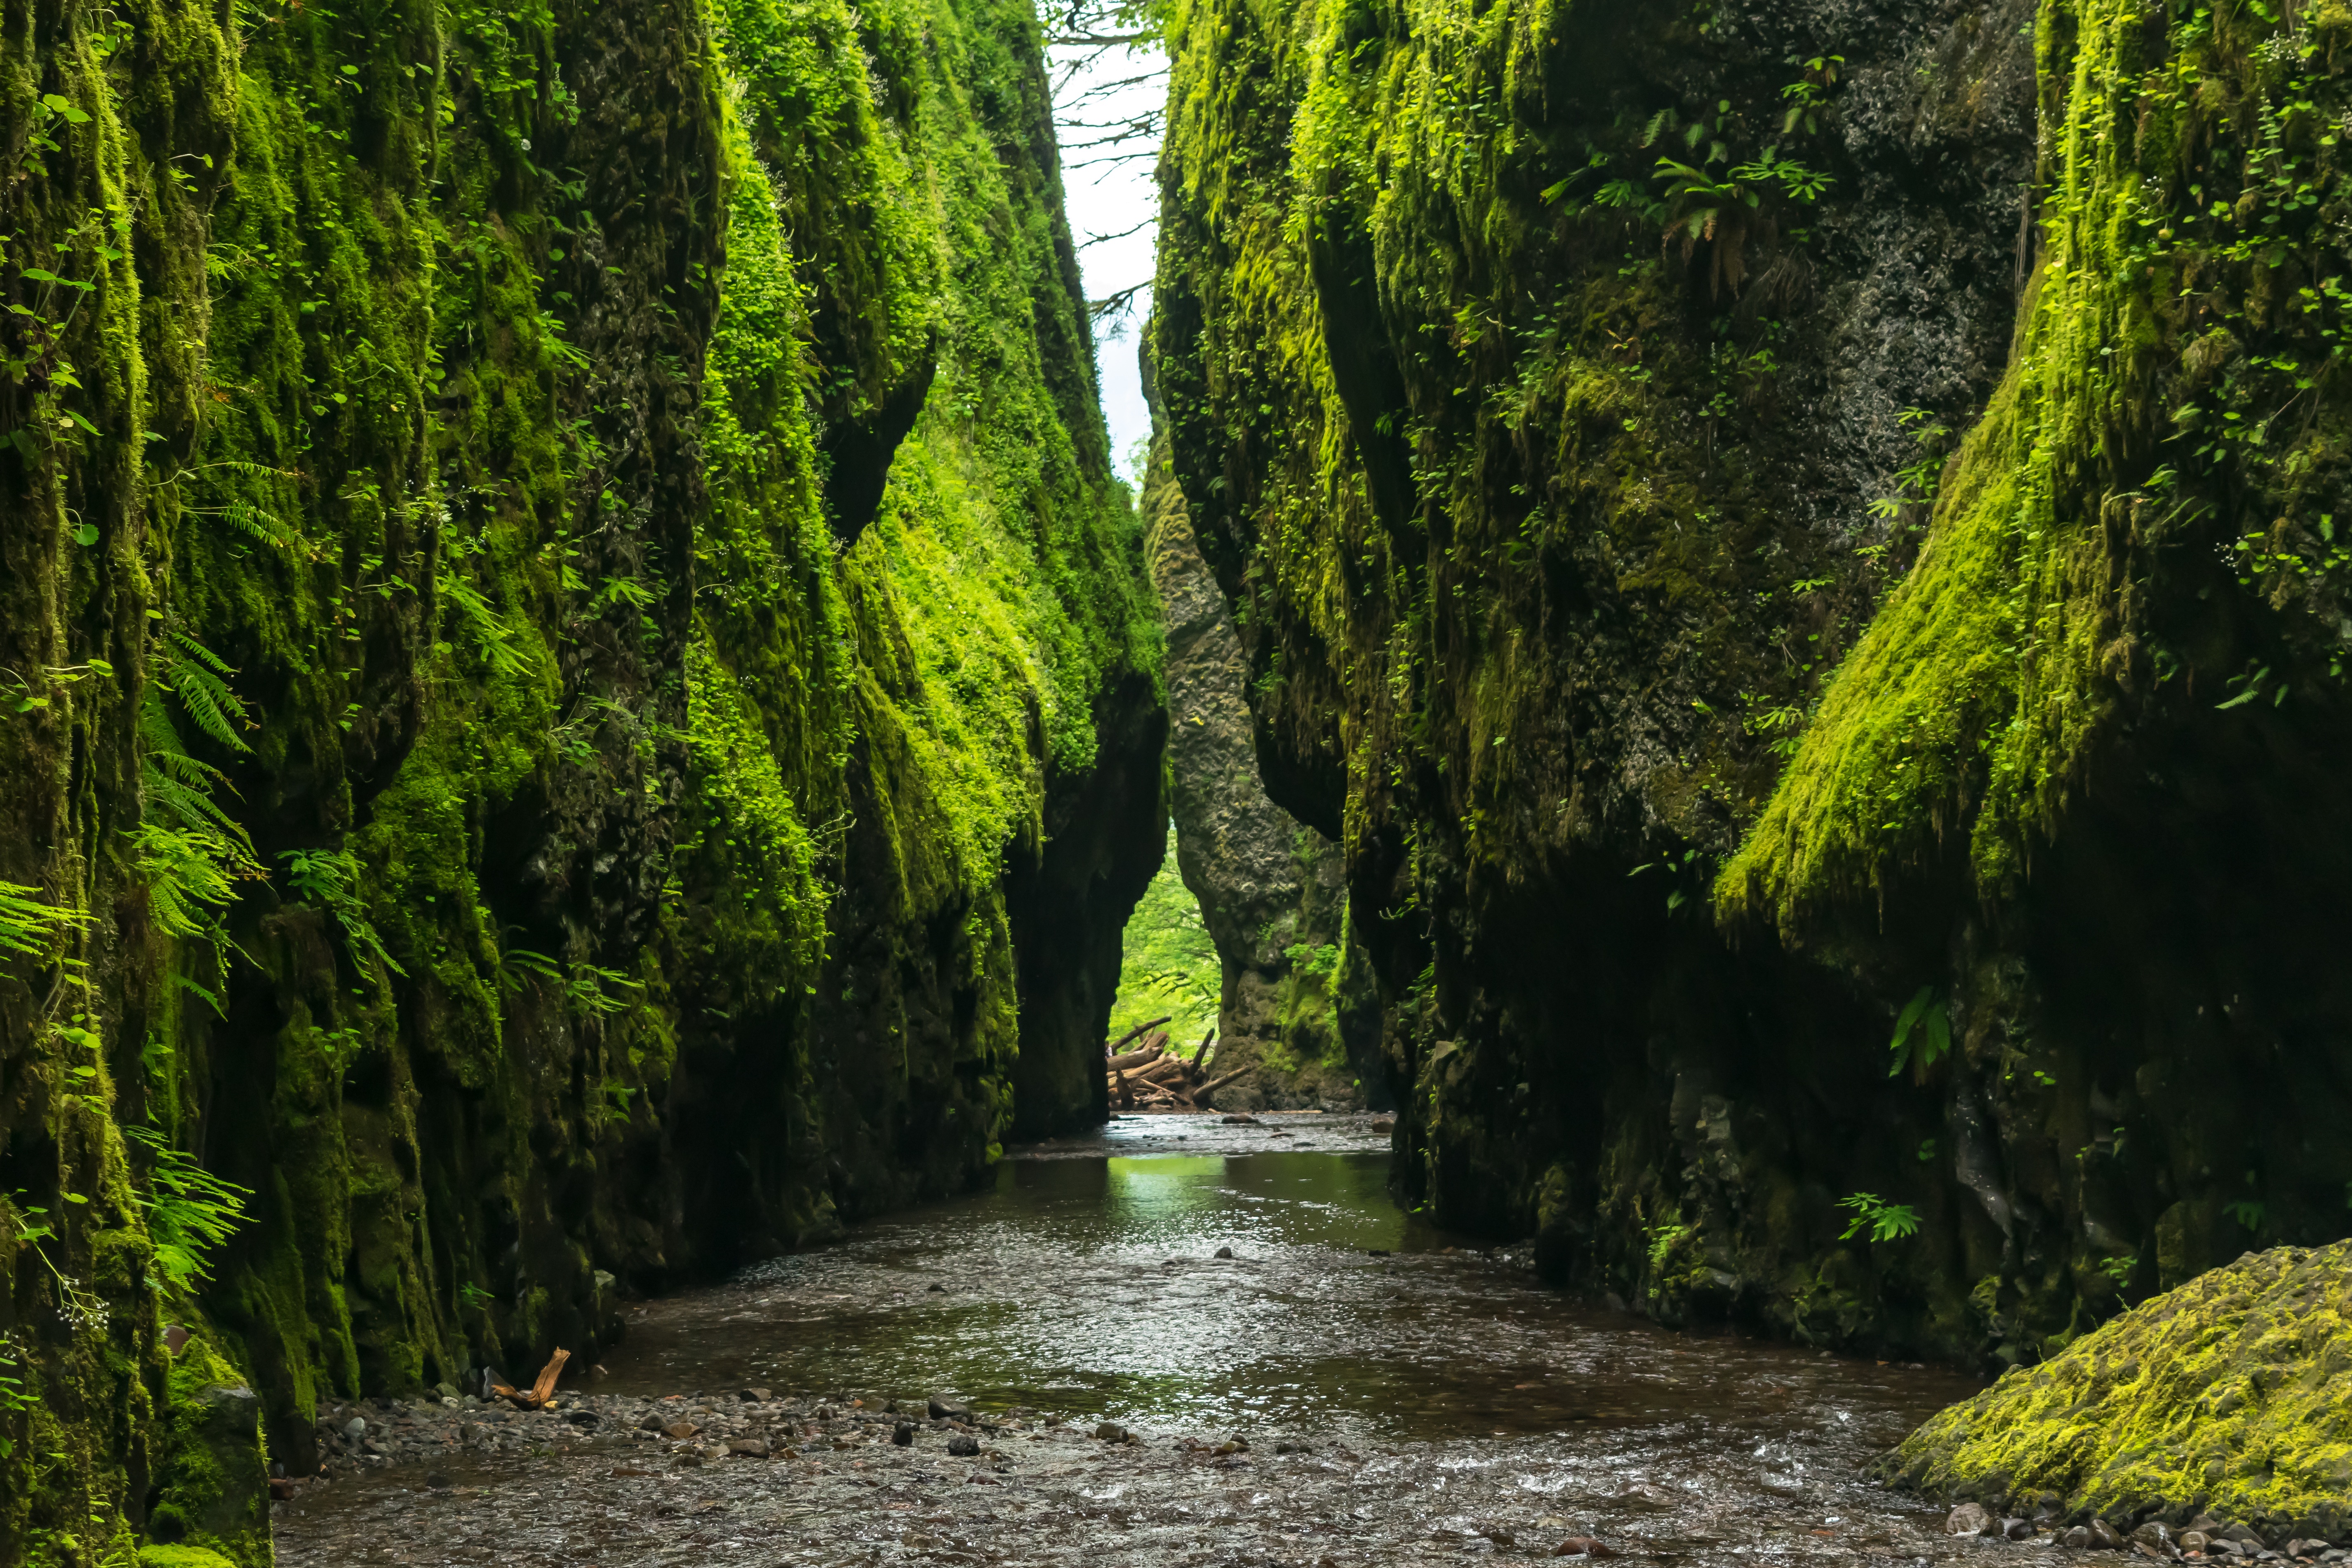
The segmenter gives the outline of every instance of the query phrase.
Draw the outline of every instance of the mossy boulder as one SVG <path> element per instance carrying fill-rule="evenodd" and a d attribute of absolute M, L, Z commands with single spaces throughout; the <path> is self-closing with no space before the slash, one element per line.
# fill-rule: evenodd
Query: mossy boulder
<path fill-rule="evenodd" d="M 152 1544 L 142 1549 L 137 1559 L 140 1568 L 237 1568 L 231 1560 L 207 1549 L 194 1547 Z"/>
<path fill-rule="evenodd" d="M 191 1339 L 172 1365 L 163 1457 L 155 1499 L 147 1514 L 142 1563 L 158 1568 L 208 1568 L 215 1563 L 266 1564 L 273 1559 L 268 1510 L 268 1457 L 261 1432 L 262 1400 L 228 1363 L 201 1339 Z"/>
<path fill-rule="evenodd" d="M 2137 1306 L 2039 1366 L 2014 1369 L 1983 1393 L 1933 1417 L 1880 1462 L 1885 1478 L 1936 1498 L 2025 1509 L 2054 1493 L 2069 1516 L 2182 1523 L 2200 1513 L 2249 1525 L 2265 1536 L 2340 1539 L 2352 1532 L 2352 1241 L 2315 1249 L 2283 1247 L 2250 1254 Z"/>

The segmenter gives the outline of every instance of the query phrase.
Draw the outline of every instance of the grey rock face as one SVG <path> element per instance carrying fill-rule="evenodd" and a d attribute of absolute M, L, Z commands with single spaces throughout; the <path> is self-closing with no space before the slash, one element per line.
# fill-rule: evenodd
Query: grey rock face
<path fill-rule="evenodd" d="M 1337 845 L 1277 807 L 1263 787 L 1245 686 L 1245 659 L 1225 601 L 1200 552 L 1175 483 L 1157 462 L 1145 491 L 1150 573 L 1163 610 L 1170 726 L 1168 751 L 1179 867 L 1221 959 L 1220 1037 L 1213 1066 L 1219 1075 L 1257 1061 L 1259 1070 L 1217 1092 L 1219 1108 L 1232 1110 L 1322 1105 L 1348 1110 L 1387 1100 L 1368 1068 L 1378 1060 L 1377 1012 L 1368 1005 L 1351 1010 L 1340 1000 L 1351 968 L 1360 988 L 1369 987 L 1368 968 L 1345 963 L 1343 863 Z"/>

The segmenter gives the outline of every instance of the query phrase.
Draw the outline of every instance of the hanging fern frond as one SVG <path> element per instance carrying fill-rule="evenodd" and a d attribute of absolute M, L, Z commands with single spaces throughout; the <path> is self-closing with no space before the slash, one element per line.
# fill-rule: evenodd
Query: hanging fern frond
<path fill-rule="evenodd" d="M 0 880 L 0 952 L 36 955 L 45 952 L 55 935 L 88 927 L 90 918 L 85 911 L 39 901 L 36 888 Z"/>
<path fill-rule="evenodd" d="M 530 666 L 526 657 L 512 646 L 513 630 L 483 595 L 461 576 L 446 573 L 436 580 L 437 592 L 471 630 L 488 665 L 499 676 L 512 676 L 524 672 Z"/>
<path fill-rule="evenodd" d="M 171 1286 L 187 1289 L 211 1279 L 207 1255 L 231 1237 L 247 1221 L 245 1200 L 253 1196 L 250 1189 L 223 1180 L 204 1168 L 193 1155 L 173 1146 L 160 1131 L 149 1127 L 123 1126 L 124 1135 L 148 1148 L 153 1159 L 149 1193 L 139 1197 L 155 1250 L 155 1266 Z"/>
<path fill-rule="evenodd" d="M 163 695 L 168 691 L 204 732 L 236 751 L 249 752 L 236 726 L 251 723 L 247 709 L 227 683 L 233 668 L 195 639 L 174 630 L 158 637 L 138 720 L 143 821 L 131 834 L 133 859 L 158 926 L 173 938 L 203 939 L 218 947 L 229 942 L 216 912 L 234 900 L 236 881 L 267 877 L 248 834 L 226 810 L 215 791 L 235 795 L 221 769 L 189 753 Z"/>
<path fill-rule="evenodd" d="M 224 837 L 216 832 L 174 828 L 152 820 L 142 824 L 131 836 L 141 877 L 148 890 L 151 910 L 158 926 L 173 937 L 223 941 L 213 910 L 226 905 L 235 897 L 234 877 L 220 855 Z"/>
<path fill-rule="evenodd" d="M 253 722 L 245 706 L 229 687 L 227 678 L 235 674 L 234 668 L 191 637 L 174 629 L 157 644 L 159 658 L 153 678 L 180 699 L 182 707 L 203 732 L 236 752 L 249 752 L 250 748 L 236 732 L 239 726 L 250 727 Z"/>
<path fill-rule="evenodd" d="M 259 507 L 245 501 L 232 501 L 224 509 L 223 515 L 228 523 L 239 531 L 278 550 L 292 552 L 298 549 L 298 541 L 292 529 L 274 514 Z"/>
<path fill-rule="evenodd" d="M 364 970 L 372 958 L 393 973 L 405 977 L 407 972 L 390 954 L 370 920 L 360 889 L 361 868 L 357 858 L 347 848 L 337 850 L 288 850 L 278 857 L 286 863 L 286 879 L 292 890 L 332 914 L 342 929 L 352 962 Z"/>

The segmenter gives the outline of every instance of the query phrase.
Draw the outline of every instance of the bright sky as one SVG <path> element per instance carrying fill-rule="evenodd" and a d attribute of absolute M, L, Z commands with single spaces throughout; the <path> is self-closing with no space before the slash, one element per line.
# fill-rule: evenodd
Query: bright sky
<path fill-rule="evenodd" d="M 1165 58 L 1158 48 L 1101 50 L 1065 84 L 1062 70 L 1085 59 L 1087 50 L 1063 47 L 1048 51 L 1055 74 L 1066 201 L 1087 297 L 1094 301 L 1139 284 L 1145 286 L 1124 318 L 1097 324 L 1097 343 L 1102 401 L 1115 461 L 1133 479 L 1139 479 L 1140 444 L 1149 444 L 1150 417 L 1143 400 L 1137 358 L 1142 324 L 1149 316 L 1155 240 L 1157 131 L 1111 146 L 1083 146 L 1110 132 L 1087 127 L 1130 120 L 1159 109 L 1166 93 Z M 1101 96 L 1078 100 L 1091 88 L 1110 89 Z"/>

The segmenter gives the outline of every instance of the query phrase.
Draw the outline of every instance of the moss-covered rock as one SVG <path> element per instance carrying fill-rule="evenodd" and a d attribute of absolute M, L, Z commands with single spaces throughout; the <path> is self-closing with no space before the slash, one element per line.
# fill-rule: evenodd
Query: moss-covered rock
<path fill-rule="evenodd" d="M 140 1547 L 136 1561 L 140 1568 L 239 1568 L 238 1564 L 206 1548 L 151 1543 Z"/>
<path fill-rule="evenodd" d="M 2352 1529 L 2352 1242 L 2310 1250 L 2283 1247 L 2249 1255 L 2134 1307 L 2038 1366 L 2011 1369 L 1986 1392 L 1930 1419 L 1879 1464 L 1883 1476 L 1938 1499 L 1970 1500 L 2023 1513 L 2052 1498 L 2070 1517 L 2137 1522 L 2155 1517 L 2177 1528 L 2200 1514 L 2252 1527 L 2267 1539 L 2343 1539 Z"/>
<path fill-rule="evenodd" d="M 1118 926 L 1151 872 L 1162 816 L 1157 642 L 1135 511 L 1108 462 L 1033 11 L 1010 0 L 636 0 L 478 7 L 43 3 L 0 49 L 0 1556 L 99 1557 L 153 1527 L 241 1561 L 252 1464 L 203 1472 L 204 1438 L 246 1402 L 205 1395 L 159 1345 L 166 1312 L 233 1363 L 278 1459 L 309 1470 L 320 1399 L 410 1389 L 610 1341 L 620 1295 L 828 1233 L 848 1216 L 968 1184 L 1019 1125 L 1059 1130 L 1100 1112 L 1093 1055 L 1116 978 Z M 243 1188 L 242 1219 L 194 1258 L 166 1244 L 177 1161 Z"/>
<path fill-rule="evenodd" d="M 239 1565 L 265 1565 L 273 1559 L 268 1509 L 268 1451 L 261 1434 L 261 1399 L 231 1365 L 202 1340 L 190 1339 L 174 1359 L 168 1384 L 170 1402 L 164 1419 L 162 1462 L 153 1478 L 154 1500 L 147 1508 L 143 1530 L 149 1550 L 195 1553 L 194 1563 L 223 1558 Z"/>
<path fill-rule="evenodd" d="M 1446 1225 L 1538 1238 L 1548 1270 L 1674 1321 L 1729 1313 L 1799 1338 L 1999 1364 L 2040 1360 L 2123 1307 L 2258 1244 L 2343 1235 L 2352 999 L 2330 954 L 2352 936 L 2339 887 L 2352 870 L 2343 530 L 2352 393 L 2342 346 L 2352 174 L 2331 118 L 2352 110 L 2352 53 L 2265 6 L 2108 4 L 1560 5 L 1543 0 L 1183 0 L 1171 24 L 1174 67 L 1152 348 L 1173 474 L 1242 645 L 1261 777 L 1275 803 L 1341 846 L 1353 934 L 1377 973 L 1403 1191 Z"/>

